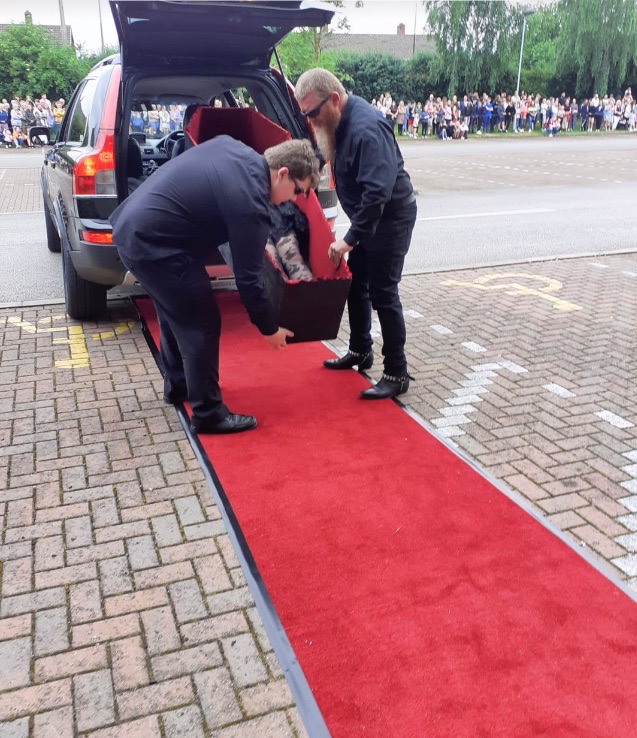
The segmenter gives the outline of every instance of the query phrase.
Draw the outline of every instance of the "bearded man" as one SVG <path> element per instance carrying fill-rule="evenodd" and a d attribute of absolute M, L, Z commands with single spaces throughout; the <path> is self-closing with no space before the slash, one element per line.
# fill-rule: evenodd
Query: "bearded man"
<path fill-rule="evenodd" d="M 323 157 L 331 162 L 339 200 L 351 223 L 345 236 L 330 246 L 329 255 L 336 267 L 347 252 L 352 281 L 348 299 L 350 330 L 349 350 L 345 356 L 324 362 L 325 367 L 332 370 L 369 369 L 373 363 L 373 343 L 371 335 L 371 308 L 377 311 L 383 338 L 384 374 L 377 384 L 361 393 L 361 399 L 387 399 L 407 392 L 410 380 L 405 353 L 406 331 L 398 289 L 417 214 L 416 198 L 390 123 L 363 99 L 347 93 L 339 80 L 326 69 L 314 68 L 302 74 L 297 83 L 295 92 L 301 111 L 312 123 Z"/>

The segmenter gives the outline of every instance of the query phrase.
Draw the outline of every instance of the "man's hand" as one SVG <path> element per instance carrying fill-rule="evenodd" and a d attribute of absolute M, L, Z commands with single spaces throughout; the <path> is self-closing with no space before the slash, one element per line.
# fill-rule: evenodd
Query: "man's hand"
<path fill-rule="evenodd" d="M 293 332 L 285 328 L 279 328 L 277 332 L 271 335 L 264 336 L 265 339 L 272 349 L 282 349 L 286 347 L 286 339 L 294 336 Z"/>
<path fill-rule="evenodd" d="M 352 246 L 348 245 L 345 241 L 341 239 L 332 243 L 328 250 L 328 256 L 337 269 L 344 254 L 352 250 Z"/>

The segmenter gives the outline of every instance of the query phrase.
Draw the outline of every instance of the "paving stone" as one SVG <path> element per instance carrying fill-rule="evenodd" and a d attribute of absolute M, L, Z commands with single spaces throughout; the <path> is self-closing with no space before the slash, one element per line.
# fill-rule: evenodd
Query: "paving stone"
<path fill-rule="evenodd" d="M 294 733 L 284 713 L 280 712 L 250 720 L 239 725 L 229 726 L 218 731 L 216 735 L 220 738 L 245 738 L 248 736 L 268 736 L 268 738 L 294 738 Z"/>
<path fill-rule="evenodd" d="M 157 656 L 152 659 L 152 668 L 155 679 L 159 681 L 201 671 L 223 665 L 223 657 L 219 645 L 215 643 L 209 643 L 201 646 L 190 648 L 183 648 L 175 652 L 161 656 Z"/>
<path fill-rule="evenodd" d="M 146 652 L 141 637 L 133 637 L 114 641 L 111 644 L 113 679 L 116 691 L 128 690 L 147 685 L 149 681 Z"/>
<path fill-rule="evenodd" d="M 103 668 L 108 667 L 106 650 L 104 646 L 94 646 L 72 650 L 52 656 L 41 657 L 35 660 L 35 682 L 49 681 L 63 677 Z"/>
<path fill-rule="evenodd" d="M 33 738 L 73 738 L 74 734 L 73 715 L 73 711 L 71 707 L 66 707 L 38 714 L 34 715 L 33 732 Z"/>
<path fill-rule="evenodd" d="M 128 562 L 125 557 L 116 557 L 118 558 L 107 559 L 99 562 L 100 580 L 102 592 L 104 596 L 120 594 L 132 591 L 133 588 L 131 580 Z"/>
<path fill-rule="evenodd" d="M 195 699 L 190 679 L 184 677 L 136 689 L 132 691 L 118 694 L 117 701 L 120 715 L 122 719 L 128 719 L 143 716 L 147 714 L 168 710 L 174 707 L 179 707 L 190 703 Z"/>
<path fill-rule="evenodd" d="M 168 587 L 178 622 L 181 623 L 204 618 L 208 616 L 208 611 L 197 582 L 194 578 L 188 580 L 171 583 Z"/>
<path fill-rule="evenodd" d="M 205 517 L 197 497 L 193 496 L 176 499 L 174 504 L 180 521 L 182 526 L 186 526 L 205 522 Z"/>
<path fill-rule="evenodd" d="M 258 651 L 250 634 L 243 634 L 222 640 L 223 651 L 231 670 L 234 682 L 240 687 L 246 687 L 267 679 L 267 671 Z"/>
<path fill-rule="evenodd" d="M 30 680 L 31 638 L 19 638 L 0 642 L 0 691 L 10 690 L 28 685 Z"/>
<path fill-rule="evenodd" d="M 0 738 L 28 738 L 29 734 L 29 718 L 21 718 L 19 719 L 0 723 Z"/>
<path fill-rule="evenodd" d="M 64 679 L 40 685 L 26 687 L 6 693 L 0 693 L 0 721 L 8 721 L 21 716 L 32 714 L 71 704 L 71 679 Z"/>
<path fill-rule="evenodd" d="M 114 698 L 110 670 L 104 669 L 87 674 L 81 674 L 73 678 L 73 691 L 74 709 L 79 732 L 102 727 L 113 723 L 115 719 Z"/>
<path fill-rule="evenodd" d="M 88 621 L 101 619 L 103 617 L 102 604 L 102 600 L 98 581 L 89 581 L 73 585 L 69 588 L 71 620 L 73 624 L 83 623 Z"/>
<path fill-rule="evenodd" d="M 209 670 L 195 674 L 194 679 L 199 700 L 202 707 L 207 724 L 212 729 L 242 719 L 242 713 L 233 688 L 230 672 L 222 667 L 215 669 Z"/>
<path fill-rule="evenodd" d="M 253 716 L 270 712 L 283 708 L 289 707 L 294 705 L 294 701 L 291 693 L 286 681 L 283 679 L 278 681 L 260 684 L 241 690 L 241 700 L 248 715 Z"/>
<path fill-rule="evenodd" d="M 154 715 L 147 717 L 118 724 L 116 727 L 99 729 L 88 734 L 91 738 L 162 738 L 162 734 L 160 729 L 158 716 Z"/>
<path fill-rule="evenodd" d="M 136 537 L 126 539 L 126 546 L 131 569 L 136 570 L 149 569 L 159 565 L 159 562 L 152 537 L 151 535 Z"/>
<path fill-rule="evenodd" d="M 205 734 L 202 719 L 202 714 L 200 709 L 193 705 L 166 712 L 162 716 L 166 738 L 204 738 Z"/>
<path fill-rule="evenodd" d="M 30 634 L 32 627 L 32 613 L 0 619 L 0 641 L 7 640 Z"/>
<path fill-rule="evenodd" d="M 33 562 L 31 557 L 24 557 L 26 558 L 15 559 L 5 562 L 2 569 L 2 592 L 3 596 L 8 596 L 20 594 L 31 591 L 33 587 L 32 578 L 32 568 Z"/>
<path fill-rule="evenodd" d="M 141 616 L 149 654 L 153 655 L 168 651 L 174 650 L 180 647 L 181 642 L 171 607 L 161 607 L 141 612 Z"/>
<path fill-rule="evenodd" d="M 40 656 L 55 653 L 66 650 L 69 646 L 69 641 L 67 629 L 67 612 L 66 607 L 62 607 L 41 611 L 35 612 L 35 633 L 34 648 L 36 655 Z"/>

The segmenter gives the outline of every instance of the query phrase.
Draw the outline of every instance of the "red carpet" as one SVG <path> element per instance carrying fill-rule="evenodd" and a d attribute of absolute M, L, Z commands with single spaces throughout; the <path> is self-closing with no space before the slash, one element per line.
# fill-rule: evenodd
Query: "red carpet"
<path fill-rule="evenodd" d="M 615 585 L 433 437 L 393 402 L 365 403 L 356 398 L 367 381 L 353 372 L 327 372 L 320 363 L 331 354 L 322 344 L 299 344 L 274 353 L 249 323 L 235 294 L 220 295 L 224 317 L 221 372 L 225 400 L 232 411 L 257 415 L 258 429 L 235 437 L 200 437 L 236 514 L 266 586 L 333 738 L 461 736 L 570 736 L 631 737 L 636 735 L 637 605 Z M 157 330 L 150 302 L 137 304 L 157 340 Z"/>

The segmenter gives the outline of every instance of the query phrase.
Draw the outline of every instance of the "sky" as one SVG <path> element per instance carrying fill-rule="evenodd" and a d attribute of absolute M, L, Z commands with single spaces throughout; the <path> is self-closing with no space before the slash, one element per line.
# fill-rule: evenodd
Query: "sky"
<path fill-rule="evenodd" d="M 404 22 L 407 34 L 413 34 L 415 20 L 418 25 L 418 33 L 422 32 L 425 13 L 421 3 L 414 0 L 365 0 L 363 8 L 356 8 L 354 0 L 345 2 L 345 9 L 338 13 L 344 13 L 350 25 L 350 33 L 395 33 L 398 25 Z M 106 46 L 117 46 L 117 36 L 107 0 L 63 0 L 63 4 L 66 24 L 71 26 L 76 44 L 82 44 L 85 51 L 98 51 L 101 46 L 100 21 L 100 8 L 101 12 L 104 42 Z M 51 25 L 60 23 L 59 0 L 14 0 L 10 2 L 2 2 L 0 8 L 0 23 L 24 22 L 24 14 L 27 10 L 31 12 L 35 24 Z"/>

